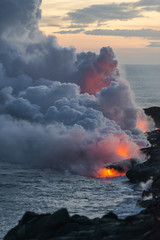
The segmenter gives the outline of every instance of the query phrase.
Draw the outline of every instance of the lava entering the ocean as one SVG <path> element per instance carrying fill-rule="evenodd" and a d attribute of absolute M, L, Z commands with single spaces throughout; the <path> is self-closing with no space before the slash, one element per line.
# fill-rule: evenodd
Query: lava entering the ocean
<path fill-rule="evenodd" d="M 113 168 L 105 168 L 98 170 L 98 171 L 95 176 L 97 178 L 113 178 L 123 176 L 127 175 L 126 174 L 125 172 L 121 172 L 117 170 L 116 170 Z"/>

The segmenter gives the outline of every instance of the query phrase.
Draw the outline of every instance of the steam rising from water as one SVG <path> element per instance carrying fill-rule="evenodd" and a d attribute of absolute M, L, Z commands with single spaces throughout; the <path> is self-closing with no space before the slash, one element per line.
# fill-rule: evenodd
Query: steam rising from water
<path fill-rule="evenodd" d="M 146 117 L 141 109 L 135 104 L 133 94 L 127 81 L 121 78 L 117 66 L 117 62 L 113 50 L 109 47 L 105 47 L 101 49 L 99 55 L 91 52 L 76 54 L 75 48 L 63 48 L 58 45 L 55 37 L 51 36 L 46 36 L 38 29 L 38 22 L 41 16 L 40 6 L 41 0 L 0 0 L 0 7 L 0 123 L 1 128 L 0 139 L 0 162 L 15 163 L 33 167 L 51 167 L 55 169 L 66 169 L 75 173 L 87 175 L 93 175 L 95 171 L 108 163 L 139 155 L 139 148 L 146 146 L 146 139 L 141 130 L 137 128 L 139 119 L 146 124 Z"/>

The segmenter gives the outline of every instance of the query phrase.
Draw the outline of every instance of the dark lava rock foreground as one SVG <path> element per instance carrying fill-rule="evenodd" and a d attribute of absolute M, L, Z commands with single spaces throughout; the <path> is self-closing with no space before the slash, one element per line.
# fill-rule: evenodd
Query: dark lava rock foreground
<path fill-rule="evenodd" d="M 52 214 L 45 214 L 39 215 L 32 212 L 26 212 L 22 218 L 17 226 L 8 232 L 8 233 L 4 238 L 4 240 L 160 240 L 160 222 L 159 220 L 160 216 L 155 215 L 155 212 L 160 213 L 160 209 L 157 203 L 149 207 L 145 210 L 138 214 L 133 216 L 129 216 L 123 220 L 118 218 L 115 214 L 111 212 L 105 215 L 101 218 L 90 219 L 84 216 L 76 215 L 70 216 L 67 209 L 62 209 Z"/>

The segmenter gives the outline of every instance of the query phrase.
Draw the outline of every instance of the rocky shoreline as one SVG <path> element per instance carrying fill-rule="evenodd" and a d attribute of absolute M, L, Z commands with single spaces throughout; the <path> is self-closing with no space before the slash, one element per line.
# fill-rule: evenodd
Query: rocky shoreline
<path fill-rule="evenodd" d="M 150 189 L 144 193 L 144 198 L 138 203 L 146 209 L 135 215 L 129 216 L 124 219 L 119 219 L 117 215 L 111 212 L 108 213 L 101 218 L 90 219 L 85 216 L 76 215 L 70 216 L 67 209 L 61 209 L 52 214 L 37 214 L 33 212 L 26 212 L 16 227 L 10 230 L 4 238 L 4 240 L 78 240 L 123 240 L 160 240 L 160 130 L 158 129 L 146 134 L 152 146 L 141 150 L 149 157 L 147 161 L 141 164 L 136 164 L 128 171 L 126 175 L 131 182 L 145 182 L 152 177 L 154 177 L 150 185 Z M 154 119 L 157 127 L 160 126 L 160 107 L 152 107 L 154 108 L 145 109 L 145 113 Z M 146 196 L 150 195 L 150 199 L 145 200 L 145 194 Z"/>
<path fill-rule="evenodd" d="M 158 176 L 160 176 L 160 129 L 158 129 L 158 128 L 160 125 L 160 107 L 150 107 L 152 108 L 144 109 L 146 114 L 151 117 L 152 117 L 155 123 L 157 129 L 150 132 L 146 133 L 148 141 L 150 142 L 151 146 L 147 148 L 141 149 L 141 150 L 147 157 L 148 158 L 147 161 L 141 164 L 137 164 L 130 169 L 127 173 L 126 175 L 131 182 L 146 182 L 151 176 L 155 178 Z"/>
<path fill-rule="evenodd" d="M 52 214 L 47 214 L 39 215 L 32 212 L 26 212 L 16 227 L 9 231 L 4 240 L 73 240 L 88 240 L 86 239 L 95 240 L 160 240 L 156 237 L 160 235 L 160 223 L 154 214 L 156 207 L 154 206 L 150 206 L 145 210 L 138 214 L 133 216 L 129 216 L 123 220 L 118 218 L 115 214 L 111 212 L 105 215 L 101 218 L 90 219 L 84 216 L 76 215 L 70 216 L 66 209 L 62 209 Z"/>

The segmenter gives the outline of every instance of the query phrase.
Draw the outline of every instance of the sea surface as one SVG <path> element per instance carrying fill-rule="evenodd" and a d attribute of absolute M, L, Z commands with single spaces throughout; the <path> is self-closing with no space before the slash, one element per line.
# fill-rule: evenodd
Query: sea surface
<path fill-rule="evenodd" d="M 122 73 L 129 82 L 133 91 L 135 95 L 135 100 L 136 102 L 139 106 L 144 108 L 154 106 L 160 106 L 160 65 L 123 65 L 122 68 Z"/>
<path fill-rule="evenodd" d="M 121 177 L 113 179 L 95 179 L 71 174 L 67 172 L 58 172 L 51 169 L 23 169 L 17 166 L 5 165 L 0 164 L 0 239 L 2 239 L 9 229 L 17 224 L 18 220 L 21 218 L 25 211 L 34 211 L 40 213 L 50 212 L 51 213 L 60 208 L 65 207 L 69 210 L 70 214 L 79 214 L 86 215 L 91 218 L 100 217 L 109 211 L 113 211 L 122 218 L 128 215 L 136 213 L 140 211 L 140 207 L 136 205 L 137 200 L 141 198 L 141 193 L 142 189 L 140 185 L 136 185 L 130 184 L 126 177 Z M 130 83 L 133 91 L 134 91 L 137 104 L 142 107 L 160 106 L 160 65 L 126 65 L 121 67 L 123 70 L 123 74 Z"/>

